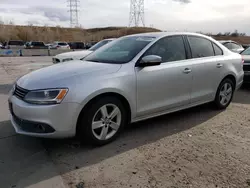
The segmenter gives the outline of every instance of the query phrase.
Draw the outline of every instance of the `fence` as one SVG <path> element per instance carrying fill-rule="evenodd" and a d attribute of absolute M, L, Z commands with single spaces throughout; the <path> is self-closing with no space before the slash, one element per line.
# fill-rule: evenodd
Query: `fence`
<path fill-rule="evenodd" d="M 76 50 L 60 49 L 0 49 L 0 57 L 16 56 L 54 56 L 58 54 L 66 52 L 74 51 Z"/>

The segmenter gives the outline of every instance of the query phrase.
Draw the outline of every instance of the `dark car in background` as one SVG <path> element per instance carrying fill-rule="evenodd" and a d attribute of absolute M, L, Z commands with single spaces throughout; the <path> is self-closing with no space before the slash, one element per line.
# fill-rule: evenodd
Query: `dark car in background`
<path fill-rule="evenodd" d="M 32 42 L 28 42 L 25 44 L 25 48 L 28 49 L 48 49 L 48 46 L 45 45 L 44 42 L 38 41 L 30 41 Z"/>
<path fill-rule="evenodd" d="M 250 83 L 250 47 L 246 49 L 242 52 L 241 53 L 242 56 L 244 61 L 243 67 L 244 73 L 244 83 Z"/>
<path fill-rule="evenodd" d="M 4 43 L 3 45 L 4 49 L 24 49 L 25 47 L 25 42 L 20 40 L 10 40 L 5 42 Z"/>
<path fill-rule="evenodd" d="M 243 51 L 244 49 L 242 45 L 234 41 L 230 40 L 220 40 L 218 41 L 230 50 L 234 52 L 239 53 Z"/>
<path fill-rule="evenodd" d="M 72 42 L 68 43 L 71 49 L 86 49 L 86 46 L 84 42 Z"/>

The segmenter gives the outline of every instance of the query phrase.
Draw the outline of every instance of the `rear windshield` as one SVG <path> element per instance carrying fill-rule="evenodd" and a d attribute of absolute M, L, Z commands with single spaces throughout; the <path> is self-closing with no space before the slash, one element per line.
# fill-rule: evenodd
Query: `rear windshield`
<path fill-rule="evenodd" d="M 58 45 L 63 46 L 69 45 L 66 43 L 60 43 L 62 42 L 58 43 Z"/>
<path fill-rule="evenodd" d="M 24 44 L 24 42 L 22 41 L 9 41 L 8 45 L 10 45 L 23 46 Z"/>

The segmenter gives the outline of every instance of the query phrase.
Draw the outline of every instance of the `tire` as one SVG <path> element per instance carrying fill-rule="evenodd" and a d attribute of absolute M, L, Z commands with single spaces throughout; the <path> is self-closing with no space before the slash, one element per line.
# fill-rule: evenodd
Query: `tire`
<path fill-rule="evenodd" d="M 220 110 L 221 109 L 226 109 L 230 104 L 233 98 L 235 87 L 235 86 L 232 80 L 228 78 L 225 78 L 220 84 L 217 90 L 216 96 L 214 102 L 216 108 Z M 230 88 L 231 88 L 231 92 L 229 93 Z M 226 86 L 226 90 L 225 88 Z"/>
<path fill-rule="evenodd" d="M 109 143 L 117 138 L 122 131 L 127 121 L 128 115 L 124 106 L 122 102 L 118 99 L 114 97 L 104 97 L 96 100 L 92 103 L 88 105 L 81 115 L 80 120 L 77 127 L 77 135 L 80 140 L 85 141 L 93 145 L 101 146 Z M 111 116 L 112 112 L 114 112 L 113 115 L 117 113 L 117 115 L 113 117 L 105 118 L 103 114 L 106 114 L 106 117 Z M 107 134 L 105 137 L 105 133 Z"/>

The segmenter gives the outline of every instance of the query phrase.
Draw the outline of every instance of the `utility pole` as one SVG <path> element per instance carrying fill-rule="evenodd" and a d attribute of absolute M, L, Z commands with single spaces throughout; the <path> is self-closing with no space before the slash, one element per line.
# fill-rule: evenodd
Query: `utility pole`
<path fill-rule="evenodd" d="M 132 27 L 134 26 L 137 27 L 141 26 L 145 27 L 144 9 L 144 0 L 131 0 L 130 5 L 130 11 L 129 22 L 129 26 Z"/>
<path fill-rule="evenodd" d="M 74 27 L 78 27 L 79 25 L 79 8 L 80 4 L 79 0 L 68 0 L 68 4 L 70 15 L 70 24 L 72 28 Z"/>

